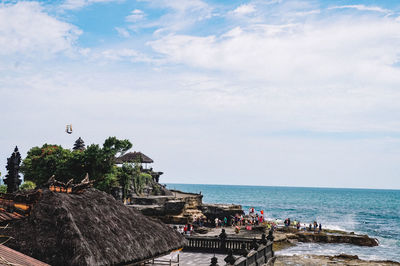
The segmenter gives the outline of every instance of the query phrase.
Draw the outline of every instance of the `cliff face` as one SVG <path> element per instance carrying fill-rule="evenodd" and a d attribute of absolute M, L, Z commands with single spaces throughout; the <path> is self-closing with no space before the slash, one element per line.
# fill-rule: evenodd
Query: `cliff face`
<path fill-rule="evenodd" d="M 172 196 L 158 196 L 136 197 L 132 198 L 133 205 L 131 206 L 139 210 L 146 215 L 156 217 L 167 223 L 180 224 L 192 223 L 194 219 L 204 217 L 212 221 L 217 217 L 222 220 L 225 217 L 229 218 L 238 214 L 244 214 L 244 213 L 240 205 L 212 204 L 203 204 L 202 202 L 203 194 L 187 193 L 176 190 L 171 190 Z"/>
<path fill-rule="evenodd" d="M 244 211 L 242 209 L 241 205 L 237 205 L 231 204 L 232 205 L 226 204 L 202 204 L 200 208 L 204 215 L 206 215 L 208 219 L 212 220 L 212 221 L 216 218 L 218 218 L 222 220 L 226 217 L 228 218 L 233 217 L 236 215 L 244 215 Z"/>

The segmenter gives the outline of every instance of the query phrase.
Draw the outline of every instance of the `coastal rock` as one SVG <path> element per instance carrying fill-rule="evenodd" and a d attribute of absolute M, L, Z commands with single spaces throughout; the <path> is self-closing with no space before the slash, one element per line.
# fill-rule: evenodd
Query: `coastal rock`
<path fill-rule="evenodd" d="M 366 235 L 360 235 L 353 232 L 349 232 L 334 230 L 325 229 L 320 232 L 316 231 L 300 231 L 293 227 L 282 227 L 277 230 L 274 234 L 280 235 L 284 235 L 287 239 L 296 240 L 300 242 L 326 243 L 344 243 L 351 244 L 359 246 L 367 246 L 369 247 L 378 246 L 379 244 L 378 240 L 370 237 Z"/>
<path fill-rule="evenodd" d="M 216 218 L 223 220 L 225 216 L 226 217 L 228 218 L 233 217 L 236 215 L 242 215 L 245 213 L 244 212 L 241 205 L 227 204 L 202 204 L 200 209 L 203 213 L 208 219 L 213 220 Z"/>
<path fill-rule="evenodd" d="M 368 237 L 367 235 L 360 235 L 340 234 L 318 233 L 300 232 L 296 234 L 298 242 L 305 242 L 328 243 L 344 243 L 351 244 L 359 246 L 366 246 L 370 247 L 374 246 L 378 246 L 378 243 L 377 239 Z"/>
<path fill-rule="evenodd" d="M 335 256 L 313 255 L 304 255 L 282 256 L 277 256 L 274 263 L 274 266 L 294 265 L 301 266 L 309 266 L 332 265 L 360 265 L 364 266 L 368 265 L 381 266 L 396 266 L 400 265 L 400 263 L 392 261 L 373 261 L 361 260 L 355 255 L 340 254 Z"/>

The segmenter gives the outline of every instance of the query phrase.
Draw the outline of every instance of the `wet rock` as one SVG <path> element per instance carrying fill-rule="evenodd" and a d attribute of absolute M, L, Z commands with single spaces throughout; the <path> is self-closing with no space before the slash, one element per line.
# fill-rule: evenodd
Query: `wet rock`
<path fill-rule="evenodd" d="M 355 255 L 340 254 L 335 256 L 313 255 L 304 255 L 282 256 L 277 256 L 274 263 L 274 266 L 292 265 L 301 266 L 305 266 L 334 265 L 360 265 L 365 266 L 369 265 L 380 266 L 387 266 L 392 265 L 396 266 L 400 265 L 400 263 L 392 261 L 375 261 L 361 260 Z"/>
<path fill-rule="evenodd" d="M 229 219 L 230 217 L 234 217 L 236 215 L 244 215 L 244 212 L 241 205 L 227 204 L 202 204 L 200 208 L 203 213 L 208 219 L 213 220 L 216 218 L 223 220 L 225 216 Z"/>
<path fill-rule="evenodd" d="M 304 242 L 327 243 L 344 243 L 351 244 L 359 246 L 366 246 L 370 247 L 374 246 L 378 246 L 378 242 L 377 239 L 368 237 L 367 235 L 363 235 L 339 234 L 320 233 L 298 232 L 296 235 L 299 242 Z"/>

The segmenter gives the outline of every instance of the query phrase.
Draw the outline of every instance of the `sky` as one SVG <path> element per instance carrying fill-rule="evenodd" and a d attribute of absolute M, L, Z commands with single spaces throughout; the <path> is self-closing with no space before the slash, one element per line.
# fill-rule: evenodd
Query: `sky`
<path fill-rule="evenodd" d="M 86 144 L 101 143 L 109 136 L 132 140 L 134 150 L 143 152 L 155 161 L 153 168 L 164 173 L 159 182 L 280 186 L 376 188 L 400 189 L 400 2 L 385 0 L 354 1 L 348 0 L 253 0 L 248 1 L 214 0 L 79 0 L 33 1 L 0 1 L 0 172 L 4 178 L 7 159 L 17 144 L 24 158 L 29 148 L 49 143 L 71 148 L 78 137 L 82 137 Z M 73 124 L 73 134 L 69 135 L 64 132 L 66 124 Z"/>

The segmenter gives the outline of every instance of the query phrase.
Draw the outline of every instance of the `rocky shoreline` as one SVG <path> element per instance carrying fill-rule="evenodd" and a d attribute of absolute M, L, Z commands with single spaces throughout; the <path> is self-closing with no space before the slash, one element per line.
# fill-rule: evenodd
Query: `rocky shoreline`
<path fill-rule="evenodd" d="M 367 235 L 360 235 L 353 232 L 349 232 L 337 230 L 324 229 L 320 232 L 316 231 L 305 231 L 290 227 L 281 227 L 276 230 L 274 234 L 275 235 L 274 248 L 275 251 L 281 250 L 288 247 L 292 246 L 299 242 L 313 243 L 350 244 L 360 246 L 366 246 L 371 247 L 379 245 L 379 241 L 375 238 L 372 238 Z"/>
<path fill-rule="evenodd" d="M 315 243 L 347 244 L 352 245 L 373 247 L 379 245 L 377 239 L 364 235 L 356 234 L 352 232 L 325 229 L 321 232 L 299 231 L 295 228 L 287 227 L 278 227 L 274 234 L 274 239 L 273 250 L 277 251 L 285 249 L 295 245 L 300 242 Z M 310 255 L 294 255 L 290 256 L 284 255 L 277 255 L 273 264 L 278 266 L 283 265 L 329 265 L 333 264 L 338 265 L 375 265 L 379 266 L 396 265 L 400 265 L 398 262 L 388 260 L 384 261 L 373 261 L 363 260 L 355 255 L 340 254 L 335 256 L 319 255 Z M 231 237 L 260 238 L 262 233 L 266 233 L 268 230 L 264 224 L 259 226 L 255 226 L 250 230 L 246 230 L 243 226 L 239 233 L 235 232 L 234 227 L 224 227 L 227 235 Z M 218 236 L 221 232 L 221 228 L 199 228 L 194 234 L 209 236 Z"/>
<path fill-rule="evenodd" d="M 351 255 L 341 254 L 336 256 L 314 255 L 303 255 L 281 256 L 276 256 L 273 266 L 294 265 L 303 266 L 307 265 L 309 266 L 332 265 L 370 265 L 379 266 L 400 265 L 400 263 L 392 261 L 361 260 L 357 255 Z"/>

